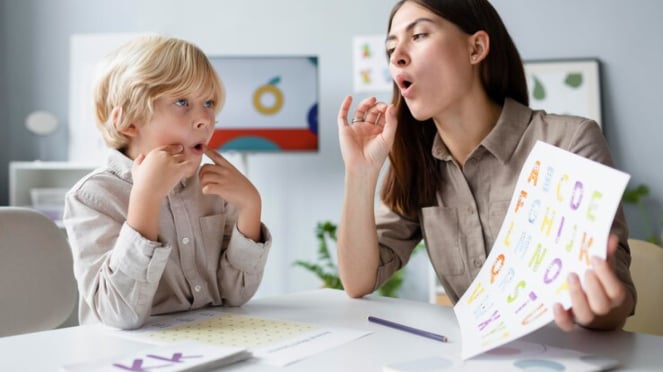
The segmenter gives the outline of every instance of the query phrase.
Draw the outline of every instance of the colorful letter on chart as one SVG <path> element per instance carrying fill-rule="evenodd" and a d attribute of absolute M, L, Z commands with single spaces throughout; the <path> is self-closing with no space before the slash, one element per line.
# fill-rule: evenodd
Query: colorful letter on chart
<path fill-rule="evenodd" d="M 559 302 L 568 309 L 571 305 L 566 277 L 573 271 L 582 279 L 586 270 L 591 268 L 591 256 L 606 257 L 608 234 L 622 195 L 630 176 L 619 171 L 548 144 L 538 141 L 524 164 L 518 179 L 509 208 L 490 254 L 478 275 L 454 308 L 462 334 L 462 357 L 466 359 L 530 333 L 553 320 L 552 305 Z"/>

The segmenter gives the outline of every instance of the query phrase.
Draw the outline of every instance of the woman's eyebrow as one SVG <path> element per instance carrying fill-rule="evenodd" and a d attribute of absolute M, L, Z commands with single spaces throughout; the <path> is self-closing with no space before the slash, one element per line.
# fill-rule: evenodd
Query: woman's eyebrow
<path fill-rule="evenodd" d="M 418 18 L 413 21 L 405 27 L 405 31 L 407 32 L 412 30 L 415 26 L 419 24 L 419 23 L 426 22 L 434 23 L 435 22 L 431 19 L 421 17 L 423 18 Z M 384 42 L 387 42 L 396 39 L 396 35 L 388 35 Z"/>

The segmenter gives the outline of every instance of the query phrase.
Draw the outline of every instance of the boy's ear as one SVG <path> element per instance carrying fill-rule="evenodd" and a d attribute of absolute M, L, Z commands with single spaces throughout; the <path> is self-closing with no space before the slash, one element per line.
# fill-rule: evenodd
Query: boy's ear
<path fill-rule="evenodd" d="M 133 123 L 128 126 L 124 128 L 118 129 L 117 128 L 120 123 L 122 119 L 123 112 L 121 107 L 115 107 L 111 112 L 110 116 L 110 120 L 112 124 L 118 131 L 120 133 L 128 137 L 135 137 L 138 132 L 138 127 Z"/>
<path fill-rule="evenodd" d="M 130 124 L 130 125 L 123 129 L 119 130 L 119 132 L 128 137 L 135 137 L 138 133 L 138 127 L 134 124 Z"/>
<path fill-rule="evenodd" d="M 480 30 L 473 34 L 470 38 L 470 62 L 474 64 L 479 62 L 486 58 L 489 52 L 490 48 L 490 38 L 487 32 Z"/>

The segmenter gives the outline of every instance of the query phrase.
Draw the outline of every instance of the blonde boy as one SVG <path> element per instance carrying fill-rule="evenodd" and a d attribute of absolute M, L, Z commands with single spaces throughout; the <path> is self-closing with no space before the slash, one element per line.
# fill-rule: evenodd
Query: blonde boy
<path fill-rule="evenodd" d="M 138 328 L 152 315 L 218 305 L 239 306 L 249 300 L 259 287 L 272 238 L 261 221 L 261 198 L 253 184 L 220 155 L 206 146 L 214 131 L 215 117 L 225 100 L 222 83 L 205 55 L 198 47 L 182 40 L 161 36 L 138 37 L 109 56 L 95 88 L 95 103 L 98 126 L 107 144 L 112 150 L 105 164 L 78 182 L 67 194 L 64 221 L 74 257 L 74 268 L 80 294 L 79 317 L 81 324 L 98 322 L 124 329 Z M 209 156 L 215 164 L 200 165 L 203 154 Z"/>

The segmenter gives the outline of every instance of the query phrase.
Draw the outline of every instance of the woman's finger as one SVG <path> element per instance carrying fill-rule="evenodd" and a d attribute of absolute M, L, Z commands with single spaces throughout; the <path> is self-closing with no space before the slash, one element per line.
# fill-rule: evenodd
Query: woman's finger
<path fill-rule="evenodd" d="M 346 96 L 341 105 L 339 109 L 339 111 L 337 119 L 337 124 L 338 122 L 339 129 L 349 125 L 347 118 L 350 106 L 352 102 L 352 97 L 350 96 Z"/>
<path fill-rule="evenodd" d="M 369 109 L 364 121 L 373 124 L 377 124 L 381 117 L 384 117 L 384 114 L 386 110 L 387 106 L 386 104 L 381 102 L 377 102 L 374 106 Z"/>
<path fill-rule="evenodd" d="M 358 122 L 362 122 L 366 121 L 368 113 L 372 107 L 374 107 L 377 101 L 376 97 L 368 97 L 360 102 L 356 108 L 355 113 L 352 119 L 352 123 Z"/>

